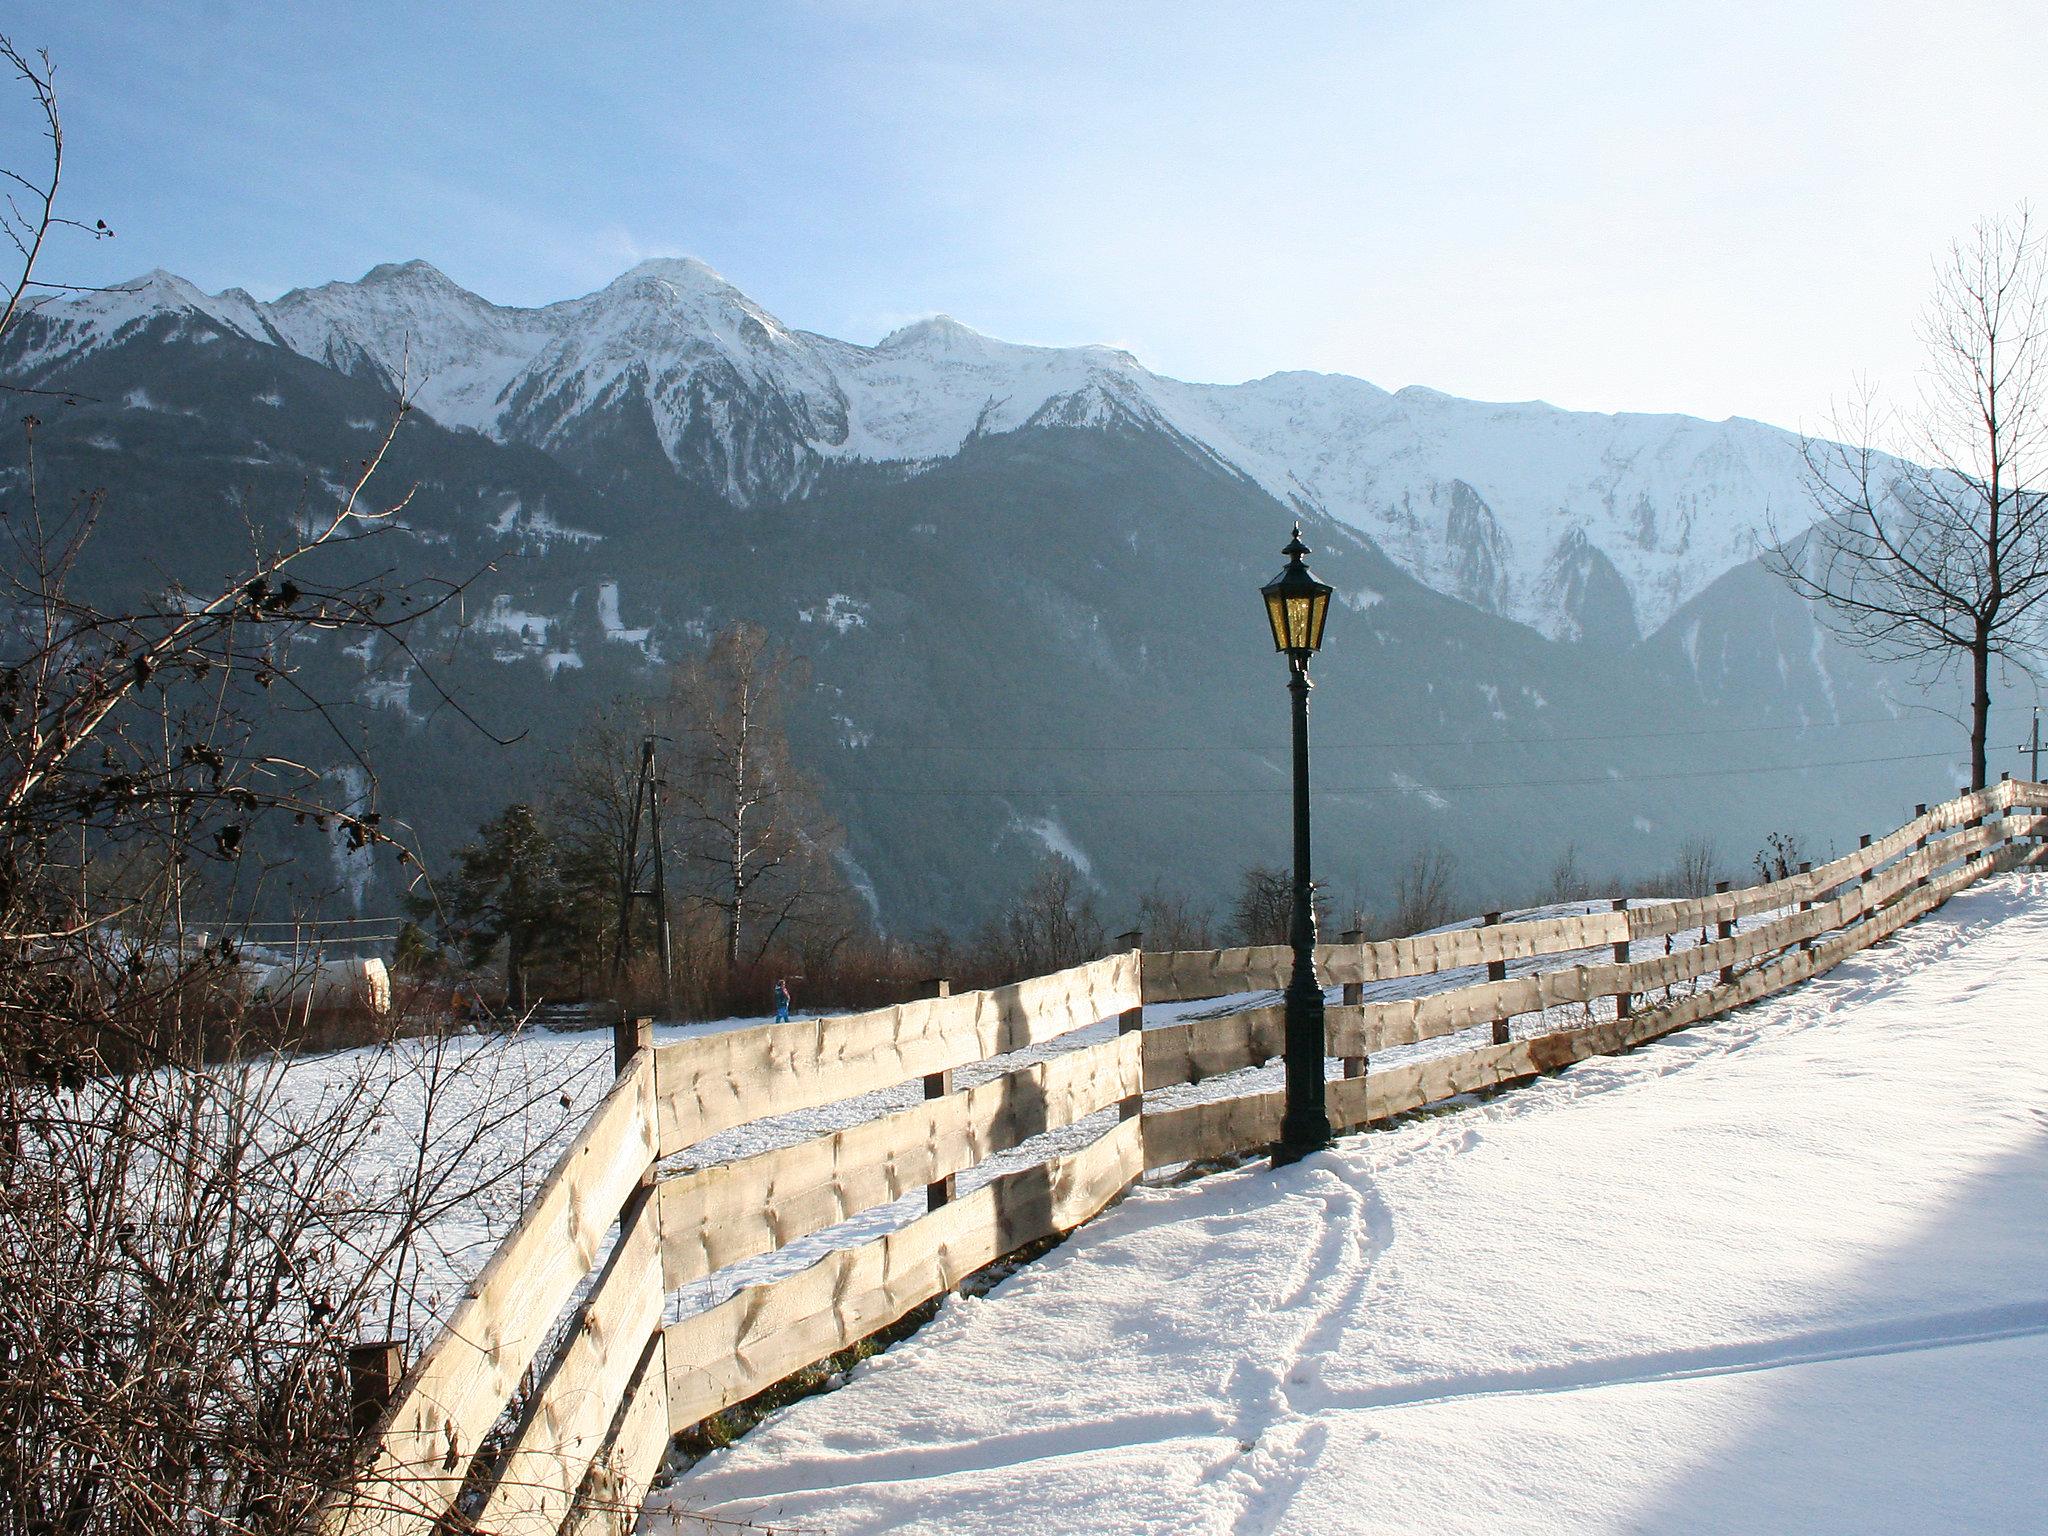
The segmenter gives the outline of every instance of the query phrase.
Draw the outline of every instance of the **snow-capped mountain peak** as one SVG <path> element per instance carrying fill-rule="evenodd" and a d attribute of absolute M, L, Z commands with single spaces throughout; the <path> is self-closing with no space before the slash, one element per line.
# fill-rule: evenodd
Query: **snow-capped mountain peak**
<path fill-rule="evenodd" d="M 1769 515 L 1797 523 L 1804 510 L 1803 465 L 1794 436 L 1747 420 L 1569 412 L 1541 403 L 1475 403 L 1416 385 L 1392 393 L 1353 376 L 1291 371 L 1232 386 L 1184 383 L 1150 373 L 1128 353 L 1108 346 L 1044 347 L 1000 341 L 943 314 L 914 320 L 869 347 L 790 328 L 701 260 L 663 256 L 639 263 L 594 293 L 532 309 L 492 305 L 421 260 L 376 266 L 360 280 L 296 289 L 265 305 L 234 289 L 211 297 L 166 271 L 45 309 L 39 354 L 98 346 L 157 315 L 285 347 L 350 374 L 405 388 L 437 420 L 552 451 L 601 453 L 624 417 L 643 422 L 677 471 L 740 505 L 803 495 L 828 463 L 919 464 L 955 455 L 970 438 L 1038 427 L 1098 428 L 1129 421 L 1170 430 L 1245 474 L 1285 505 L 1312 507 L 1351 524 L 1424 583 L 1554 636 L 1649 634 L 1721 573 L 1749 558 Z"/>
<path fill-rule="evenodd" d="M 81 355 L 119 339 L 136 327 L 162 318 L 270 341 L 260 305 L 239 287 L 209 296 L 184 278 L 157 267 L 134 278 L 38 307 L 38 316 L 43 322 L 38 340 L 24 360 L 31 363 L 64 354 Z"/>
<path fill-rule="evenodd" d="M 914 320 L 890 332 L 877 346 L 881 350 L 892 352 L 912 351 L 930 354 L 952 352 L 984 352 L 991 346 L 991 339 L 947 314 L 935 314 Z"/>

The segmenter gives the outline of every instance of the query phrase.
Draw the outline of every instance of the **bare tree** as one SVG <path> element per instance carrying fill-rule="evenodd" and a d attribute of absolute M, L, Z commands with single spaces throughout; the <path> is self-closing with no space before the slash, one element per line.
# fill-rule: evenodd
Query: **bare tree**
<path fill-rule="evenodd" d="M 766 632 L 756 625 L 736 622 L 715 636 L 706 654 L 679 665 L 671 678 L 666 717 L 673 721 L 681 762 L 672 789 L 683 856 L 696 877 L 686 884 L 694 900 L 717 911 L 724 920 L 724 957 L 729 972 L 761 959 L 782 936 L 816 918 L 838 885 L 831 863 L 842 833 L 820 804 L 810 780 L 793 763 L 782 719 L 789 692 L 801 676 L 801 662 L 772 645 Z"/>
<path fill-rule="evenodd" d="M 1100 957 L 1107 939 L 1104 925 L 1078 866 L 1063 854 L 1049 853 L 1004 912 L 984 929 L 976 947 L 992 958 L 997 976 L 1004 980 L 1016 980 L 1074 966 Z"/>
<path fill-rule="evenodd" d="M 585 977 L 594 977 L 607 962 L 616 960 L 619 905 L 628 891 L 647 888 L 651 839 L 632 839 L 643 740 L 649 731 L 645 707 L 628 700 L 614 700 L 600 708 L 577 738 L 563 753 L 545 816 L 557 842 L 570 946 Z"/>
<path fill-rule="evenodd" d="M 1252 865 L 1241 872 L 1238 892 L 1232 906 L 1231 919 L 1233 932 L 1240 943 L 1254 946 L 1283 944 L 1287 942 L 1293 904 L 1293 879 L 1286 871 L 1263 865 Z"/>
<path fill-rule="evenodd" d="M 1549 901 L 1561 904 L 1586 900 L 1590 890 L 1590 883 L 1580 862 L 1576 842 L 1568 842 L 1554 861 L 1548 876 L 1547 894 Z"/>
<path fill-rule="evenodd" d="M 1416 850 L 1405 867 L 1397 874 L 1393 890 L 1394 906 L 1390 929 L 1394 937 L 1405 936 L 1441 926 L 1453 918 L 1453 889 L 1456 872 L 1456 857 L 1439 845 L 1432 844 Z"/>
<path fill-rule="evenodd" d="M 1207 949 L 1214 946 L 1213 926 L 1209 914 L 1182 891 L 1171 890 L 1156 881 L 1139 902 L 1139 927 L 1147 947 L 1157 950 Z"/>
<path fill-rule="evenodd" d="M 1684 899 L 1696 899 L 1711 894 L 1719 876 L 1719 854 L 1717 845 L 1712 835 L 1700 834 L 1688 838 L 1680 846 L 1670 878 L 1671 895 Z"/>
<path fill-rule="evenodd" d="M 1834 425 L 1837 441 L 1805 440 L 1809 491 L 1821 521 L 1801 538 L 1786 539 L 1774 526 L 1763 562 L 1796 592 L 1821 605 L 1831 630 L 1869 655 L 1918 663 L 1931 678 L 1968 665 L 1972 786 L 1986 783 L 1990 672 L 1994 656 L 2028 668 L 2040 646 L 2038 606 L 2048 597 L 2048 491 L 2036 463 L 2048 424 L 2048 254 L 2024 205 L 2014 216 L 1987 218 L 1937 264 L 1935 287 L 1919 328 L 1928 358 L 1916 409 L 1897 415 L 1867 389 Z"/>

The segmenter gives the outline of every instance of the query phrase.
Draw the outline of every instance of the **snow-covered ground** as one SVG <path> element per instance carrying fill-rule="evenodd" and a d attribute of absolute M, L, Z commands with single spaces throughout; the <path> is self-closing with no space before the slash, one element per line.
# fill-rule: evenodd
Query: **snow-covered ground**
<path fill-rule="evenodd" d="M 1615 1059 L 1594 1060 L 1495 1100 L 1359 1137 L 1280 1174 L 1258 1166 L 1172 1188 L 1145 1188 L 983 1298 L 951 1300 L 927 1329 L 700 1464 L 654 1501 L 643 1532 L 735 1527 L 860 1532 L 1840 1531 L 2040 1530 L 2048 1499 L 2048 1146 L 2048 876 L 2001 876 L 1808 987 Z"/>

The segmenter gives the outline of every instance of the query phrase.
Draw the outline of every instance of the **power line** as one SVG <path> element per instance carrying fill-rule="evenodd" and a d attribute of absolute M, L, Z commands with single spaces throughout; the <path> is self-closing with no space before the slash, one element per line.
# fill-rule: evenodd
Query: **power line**
<path fill-rule="evenodd" d="M 1630 774 L 1606 773 L 1585 776 L 1439 784 L 1420 783 L 1362 786 L 1318 786 L 1317 795 L 1439 794 L 1478 791 L 1685 780 L 1805 772 L 1818 769 L 1955 758 L 1953 751 L 1939 751 L 1801 763 Z M 842 787 L 836 792 L 849 795 L 911 795 L 929 798 L 988 798 L 1025 799 L 1064 796 L 1171 798 L 1290 795 L 1288 786 L 1223 788 L 1027 787 L 964 789 L 871 785 Z"/>
<path fill-rule="evenodd" d="M 402 926 L 410 920 L 402 917 L 354 918 L 251 921 L 233 923 L 235 927 L 253 929 L 285 929 L 299 931 L 322 928 Z"/>
<path fill-rule="evenodd" d="M 1468 737 L 1316 744 L 1316 753 L 1438 747 L 1480 747 L 1655 740 L 1862 728 L 1867 726 L 1913 723 L 1910 716 L 1885 716 L 1853 720 L 1796 724 L 1701 727 L 1665 731 L 1590 733 L 1519 737 Z M 1034 746 L 1001 742 L 947 743 L 874 743 L 846 749 L 866 755 L 883 752 L 945 752 L 1033 754 L 1128 753 L 1195 754 L 1232 753 L 1268 753 L 1276 748 L 1209 744 L 1101 744 Z"/>

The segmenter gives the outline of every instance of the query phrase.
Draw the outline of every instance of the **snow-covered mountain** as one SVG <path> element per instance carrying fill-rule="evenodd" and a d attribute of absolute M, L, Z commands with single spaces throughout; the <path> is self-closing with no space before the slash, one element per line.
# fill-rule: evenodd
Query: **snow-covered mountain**
<path fill-rule="evenodd" d="M 1289 504 L 1320 511 L 1360 532 L 1423 584 L 1556 638 L 1634 639 L 1652 633 L 1720 576 L 1750 558 L 1767 517 L 1796 528 L 1807 510 L 1797 438 L 1751 420 L 1570 412 L 1539 403 L 1481 404 L 1414 387 L 1391 393 L 1349 376 L 1291 372 L 1233 386 L 1186 383 L 1150 373 L 1128 353 L 1108 347 L 1049 348 L 998 342 L 944 316 L 915 322 L 868 347 L 788 328 L 702 263 L 667 258 L 641 263 L 599 292 L 530 310 L 490 304 L 421 261 L 376 267 L 361 280 L 295 290 L 268 304 L 235 289 L 211 296 L 164 271 L 44 310 L 38 352 L 78 357 L 157 317 L 190 316 L 350 374 L 408 390 L 440 423 L 574 457 L 579 447 L 644 435 L 686 479 L 739 506 L 805 496 L 837 465 L 882 464 L 915 471 L 957 455 L 968 441 L 1032 426 L 1133 424 L 1165 430 Z"/>

